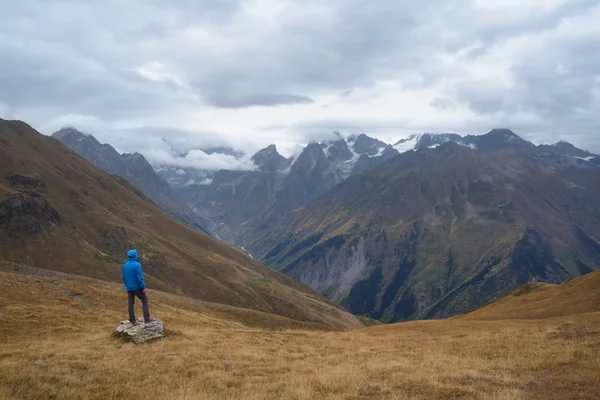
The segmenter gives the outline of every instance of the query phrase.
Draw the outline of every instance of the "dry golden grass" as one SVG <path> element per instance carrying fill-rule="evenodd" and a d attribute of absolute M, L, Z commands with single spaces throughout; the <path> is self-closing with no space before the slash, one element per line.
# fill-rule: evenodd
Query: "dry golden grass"
<path fill-rule="evenodd" d="M 44 276 L 27 276 L 0 272 L 0 399 L 414 399 L 600 399 L 600 312 L 589 312 L 563 317 L 537 320 L 481 321 L 473 315 L 441 321 L 423 321 L 342 332 L 319 331 L 313 326 L 266 314 L 216 306 L 160 292 L 150 292 L 151 312 L 165 322 L 169 335 L 165 340 L 141 346 L 123 342 L 110 336 L 117 323 L 126 317 L 125 297 L 115 284 Z M 77 302 L 55 283 L 57 278 L 74 293 L 79 293 L 92 310 Z M 226 368 L 224 360 L 230 361 L 231 368 Z"/>

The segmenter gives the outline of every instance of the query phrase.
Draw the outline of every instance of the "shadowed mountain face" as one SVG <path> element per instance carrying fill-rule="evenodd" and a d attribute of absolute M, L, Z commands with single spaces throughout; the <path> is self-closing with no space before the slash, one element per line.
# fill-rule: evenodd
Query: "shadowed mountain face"
<path fill-rule="evenodd" d="M 592 163 L 557 153 L 542 151 L 507 130 L 494 130 L 485 136 L 463 138 L 461 145 L 451 141 L 436 148 L 405 152 L 380 166 L 351 177 L 309 204 L 294 211 L 275 229 L 249 246 L 255 255 L 271 266 L 309 285 L 332 300 L 339 302 L 352 312 L 388 322 L 422 318 L 440 318 L 464 312 L 484 304 L 526 282 L 537 281 L 556 283 L 600 268 L 600 169 Z"/>
<path fill-rule="evenodd" d="M 346 140 L 340 136 L 337 140 L 320 143 L 314 142 L 309 144 L 296 159 L 287 160 L 278 153 L 275 146 L 270 146 L 260 151 L 251 158 L 258 169 L 251 171 L 235 171 L 225 170 L 215 173 L 210 185 L 192 185 L 176 190 L 186 203 L 206 220 L 211 221 L 210 229 L 217 237 L 242 247 L 246 247 L 278 225 L 287 213 L 313 201 L 349 177 L 381 164 L 399 154 L 391 146 L 363 134 Z"/>
<path fill-rule="evenodd" d="M 121 269 L 127 249 L 136 248 L 141 256 L 148 287 L 204 300 L 257 310 L 338 328 L 358 325 L 355 319 L 339 308 L 327 302 L 308 287 L 269 269 L 242 253 L 179 223 L 157 207 L 139 190 L 120 177 L 103 172 L 56 140 L 39 134 L 23 122 L 0 120 L 0 261 L 8 262 L 117 282 L 121 282 Z M 127 160 L 135 163 L 139 157 L 132 154 L 133 160 Z M 110 163 L 112 158 L 97 160 Z"/>
<path fill-rule="evenodd" d="M 128 154 L 119 154 L 110 144 L 101 144 L 92 136 L 78 131 L 72 128 L 64 128 L 52 135 L 52 136 L 99 168 L 111 174 L 120 176 L 133 184 L 141 191 L 164 210 L 186 225 L 209 234 L 205 227 L 205 222 L 196 214 L 189 209 L 171 188 L 165 180 L 159 177 L 152 167 L 140 153 Z"/>

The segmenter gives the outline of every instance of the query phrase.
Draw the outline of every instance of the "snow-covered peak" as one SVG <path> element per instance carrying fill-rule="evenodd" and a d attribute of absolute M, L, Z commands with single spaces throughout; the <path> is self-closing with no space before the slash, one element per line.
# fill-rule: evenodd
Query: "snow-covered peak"
<path fill-rule="evenodd" d="M 459 143 L 463 138 L 459 135 L 452 133 L 424 133 L 420 134 L 414 134 L 405 139 L 398 141 L 393 147 L 401 153 L 413 150 L 417 150 L 427 148 L 435 148 L 445 143 L 452 141 Z"/>
<path fill-rule="evenodd" d="M 394 148 L 401 153 L 407 152 L 413 150 L 417 149 L 417 145 L 423 134 L 415 134 L 411 135 L 407 138 L 399 141 L 393 145 Z"/>

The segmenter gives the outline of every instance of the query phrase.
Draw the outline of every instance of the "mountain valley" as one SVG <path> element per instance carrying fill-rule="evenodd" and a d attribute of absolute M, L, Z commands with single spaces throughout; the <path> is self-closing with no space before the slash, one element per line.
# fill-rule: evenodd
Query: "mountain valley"
<path fill-rule="evenodd" d="M 592 154 L 565 142 L 537 146 L 521 138 L 508 129 L 495 129 L 484 135 L 430 134 L 413 135 L 392 146 L 364 134 L 307 145 L 297 157 L 285 158 L 271 145 L 252 156 L 252 170 L 219 170 L 211 173 L 210 181 L 203 184 L 174 185 L 172 190 L 185 205 L 199 215 L 214 236 L 245 250 L 268 266 L 304 283 L 352 312 L 385 322 L 448 317 L 480 306 L 527 282 L 536 281 L 556 283 L 600 269 L 599 219 L 600 213 L 600 170 Z M 226 154 L 242 154 L 229 148 L 222 148 Z"/>

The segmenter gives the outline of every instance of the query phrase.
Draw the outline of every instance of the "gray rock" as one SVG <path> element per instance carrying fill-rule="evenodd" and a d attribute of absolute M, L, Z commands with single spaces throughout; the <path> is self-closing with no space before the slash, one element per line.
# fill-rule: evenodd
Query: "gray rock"
<path fill-rule="evenodd" d="M 39 361 L 33 363 L 34 366 L 47 366 L 48 364 L 47 362 Z"/>
<path fill-rule="evenodd" d="M 144 322 L 143 318 L 139 318 L 137 324 L 133 324 L 129 321 L 122 321 L 120 325 L 116 328 L 115 335 L 128 341 L 132 341 L 137 344 L 140 344 L 157 339 L 164 338 L 165 336 L 164 324 L 160 320 L 156 319 L 149 323 Z"/>

